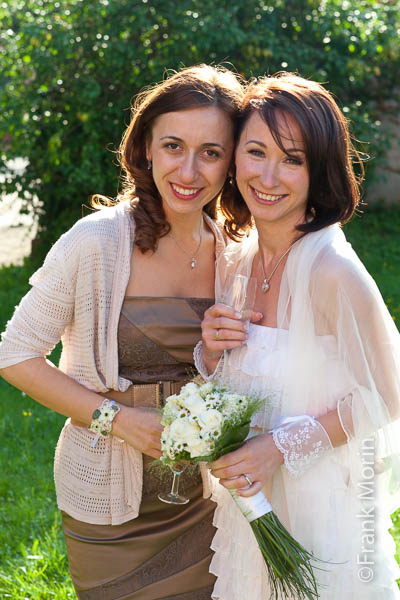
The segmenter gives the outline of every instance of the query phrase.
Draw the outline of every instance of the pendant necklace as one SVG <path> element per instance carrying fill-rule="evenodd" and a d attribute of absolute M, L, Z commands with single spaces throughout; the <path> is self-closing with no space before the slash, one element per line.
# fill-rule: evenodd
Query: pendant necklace
<path fill-rule="evenodd" d="M 190 262 L 191 269 L 195 269 L 197 265 L 197 262 L 196 257 L 199 252 L 201 245 L 202 241 L 203 225 L 203 217 L 202 217 L 200 225 L 199 236 L 200 237 L 198 245 L 193 255 L 190 255 L 181 244 L 174 236 L 170 231 L 169 233 L 170 237 L 171 237 L 180 249 L 191 259 Z"/>
<path fill-rule="evenodd" d="M 260 260 L 262 269 L 263 277 L 263 281 L 261 287 L 262 292 L 265 293 L 270 289 L 270 281 L 272 278 L 278 267 L 282 261 L 289 252 L 298 239 L 296 241 L 292 243 L 286 251 L 281 255 L 276 264 L 270 275 L 267 277 L 265 274 L 263 253 L 261 248 L 259 245 L 260 256 Z"/>

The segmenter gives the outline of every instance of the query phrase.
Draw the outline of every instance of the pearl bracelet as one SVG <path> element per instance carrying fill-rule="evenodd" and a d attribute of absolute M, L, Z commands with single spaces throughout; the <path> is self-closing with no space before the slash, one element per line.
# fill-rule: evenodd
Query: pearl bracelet
<path fill-rule="evenodd" d="M 112 423 L 114 418 L 121 410 L 120 406 L 113 400 L 105 398 L 100 407 L 93 412 L 91 424 L 87 428 L 97 434 L 90 446 L 94 447 L 97 443 L 100 437 L 106 437 L 112 432 Z"/>

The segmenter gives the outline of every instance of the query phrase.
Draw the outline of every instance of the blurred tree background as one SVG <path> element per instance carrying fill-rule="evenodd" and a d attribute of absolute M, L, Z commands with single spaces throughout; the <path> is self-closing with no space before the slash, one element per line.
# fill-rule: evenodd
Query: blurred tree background
<path fill-rule="evenodd" d="M 380 117 L 387 101 L 392 98 L 400 70 L 400 4 L 395 0 L 221 0 L 153 0 L 8 0 L 0 2 L 0 172 L 7 175 L 0 183 L 0 194 L 17 191 L 27 205 L 36 194 L 42 203 L 39 221 L 40 248 L 44 251 L 67 227 L 81 216 L 81 207 L 94 192 L 115 196 L 118 190 L 119 170 L 112 152 L 117 148 L 123 131 L 129 120 L 129 108 L 132 97 L 143 87 L 163 78 L 166 68 L 177 68 L 201 62 L 213 63 L 228 62 L 246 77 L 288 69 L 325 83 L 336 95 L 344 112 L 353 122 L 353 131 L 358 139 L 370 142 L 363 149 L 374 157 L 382 158 L 389 142 L 381 128 Z M 23 174 L 10 172 L 8 161 L 25 156 L 29 162 Z"/>

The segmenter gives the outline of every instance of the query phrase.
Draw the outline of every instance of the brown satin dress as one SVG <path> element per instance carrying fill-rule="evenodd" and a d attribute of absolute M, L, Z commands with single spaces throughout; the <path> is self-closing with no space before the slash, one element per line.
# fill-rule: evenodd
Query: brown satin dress
<path fill-rule="evenodd" d="M 210 545 L 215 532 L 212 522 L 215 504 L 202 498 L 202 486 L 200 474 L 181 474 L 180 490 L 191 499 L 188 504 L 181 506 L 164 504 L 156 497 L 160 490 L 170 491 L 172 479 L 161 480 L 148 469 L 153 459 L 144 455 L 143 495 L 138 518 L 120 525 L 95 525 L 81 522 L 63 512 L 62 519 L 72 577 L 79 600 L 210 600 L 215 578 L 208 570 L 212 555 Z M 135 383 L 155 383 L 161 380 L 184 381 L 193 375 L 193 349 L 200 336 L 200 324 L 205 310 L 213 303 L 212 299 L 190 298 L 157 298 L 127 297 L 122 308 L 118 331 L 119 363 L 120 374 Z"/>

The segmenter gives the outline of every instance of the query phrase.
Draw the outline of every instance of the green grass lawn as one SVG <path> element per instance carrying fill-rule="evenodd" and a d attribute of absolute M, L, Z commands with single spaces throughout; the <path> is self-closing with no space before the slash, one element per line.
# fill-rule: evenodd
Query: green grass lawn
<path fill-rule="evenodd" d="M 67 573 L 67 562 L 55 497 L 52 475 L 52 466 L 55 444 L 64 421 L 63 417 L 44 408 L 0 379 L 0 465 L 0 598 L 43 600 L 76 598 Z M 368 212 L 361 217 L 357 217 L 345 228 L 345 232 L 368 269 L 375 278 L 398 328 L 400 324 L 400 207 L 386 212 Z M 0 327 L 1 331 L 23 293 L 28 289 L 27 280 L 31 268 L 26 266 L 0 269 Z M 393 523 L 392 533 L 397 543 L 397 559 L 400 564 L 400 510 L 392 515 Z"/>
<path fill-rule="evenodd" d="M 63 417 L 42 407 L 1 380 L 0 385 L 0 403 L 2 414 L 0 429 L 1 448 L 0 453 L 2 467 L 0 477 L 0 546 L 1 550 L 0 569 L 0 598 L 46 600 L 76 598 L 67 573 L 67 563 L 58 512 L 55 507 L 55 496 L 52 475 L 52 466 L 55 444 L 60 430 L 64 421 Z"/>

